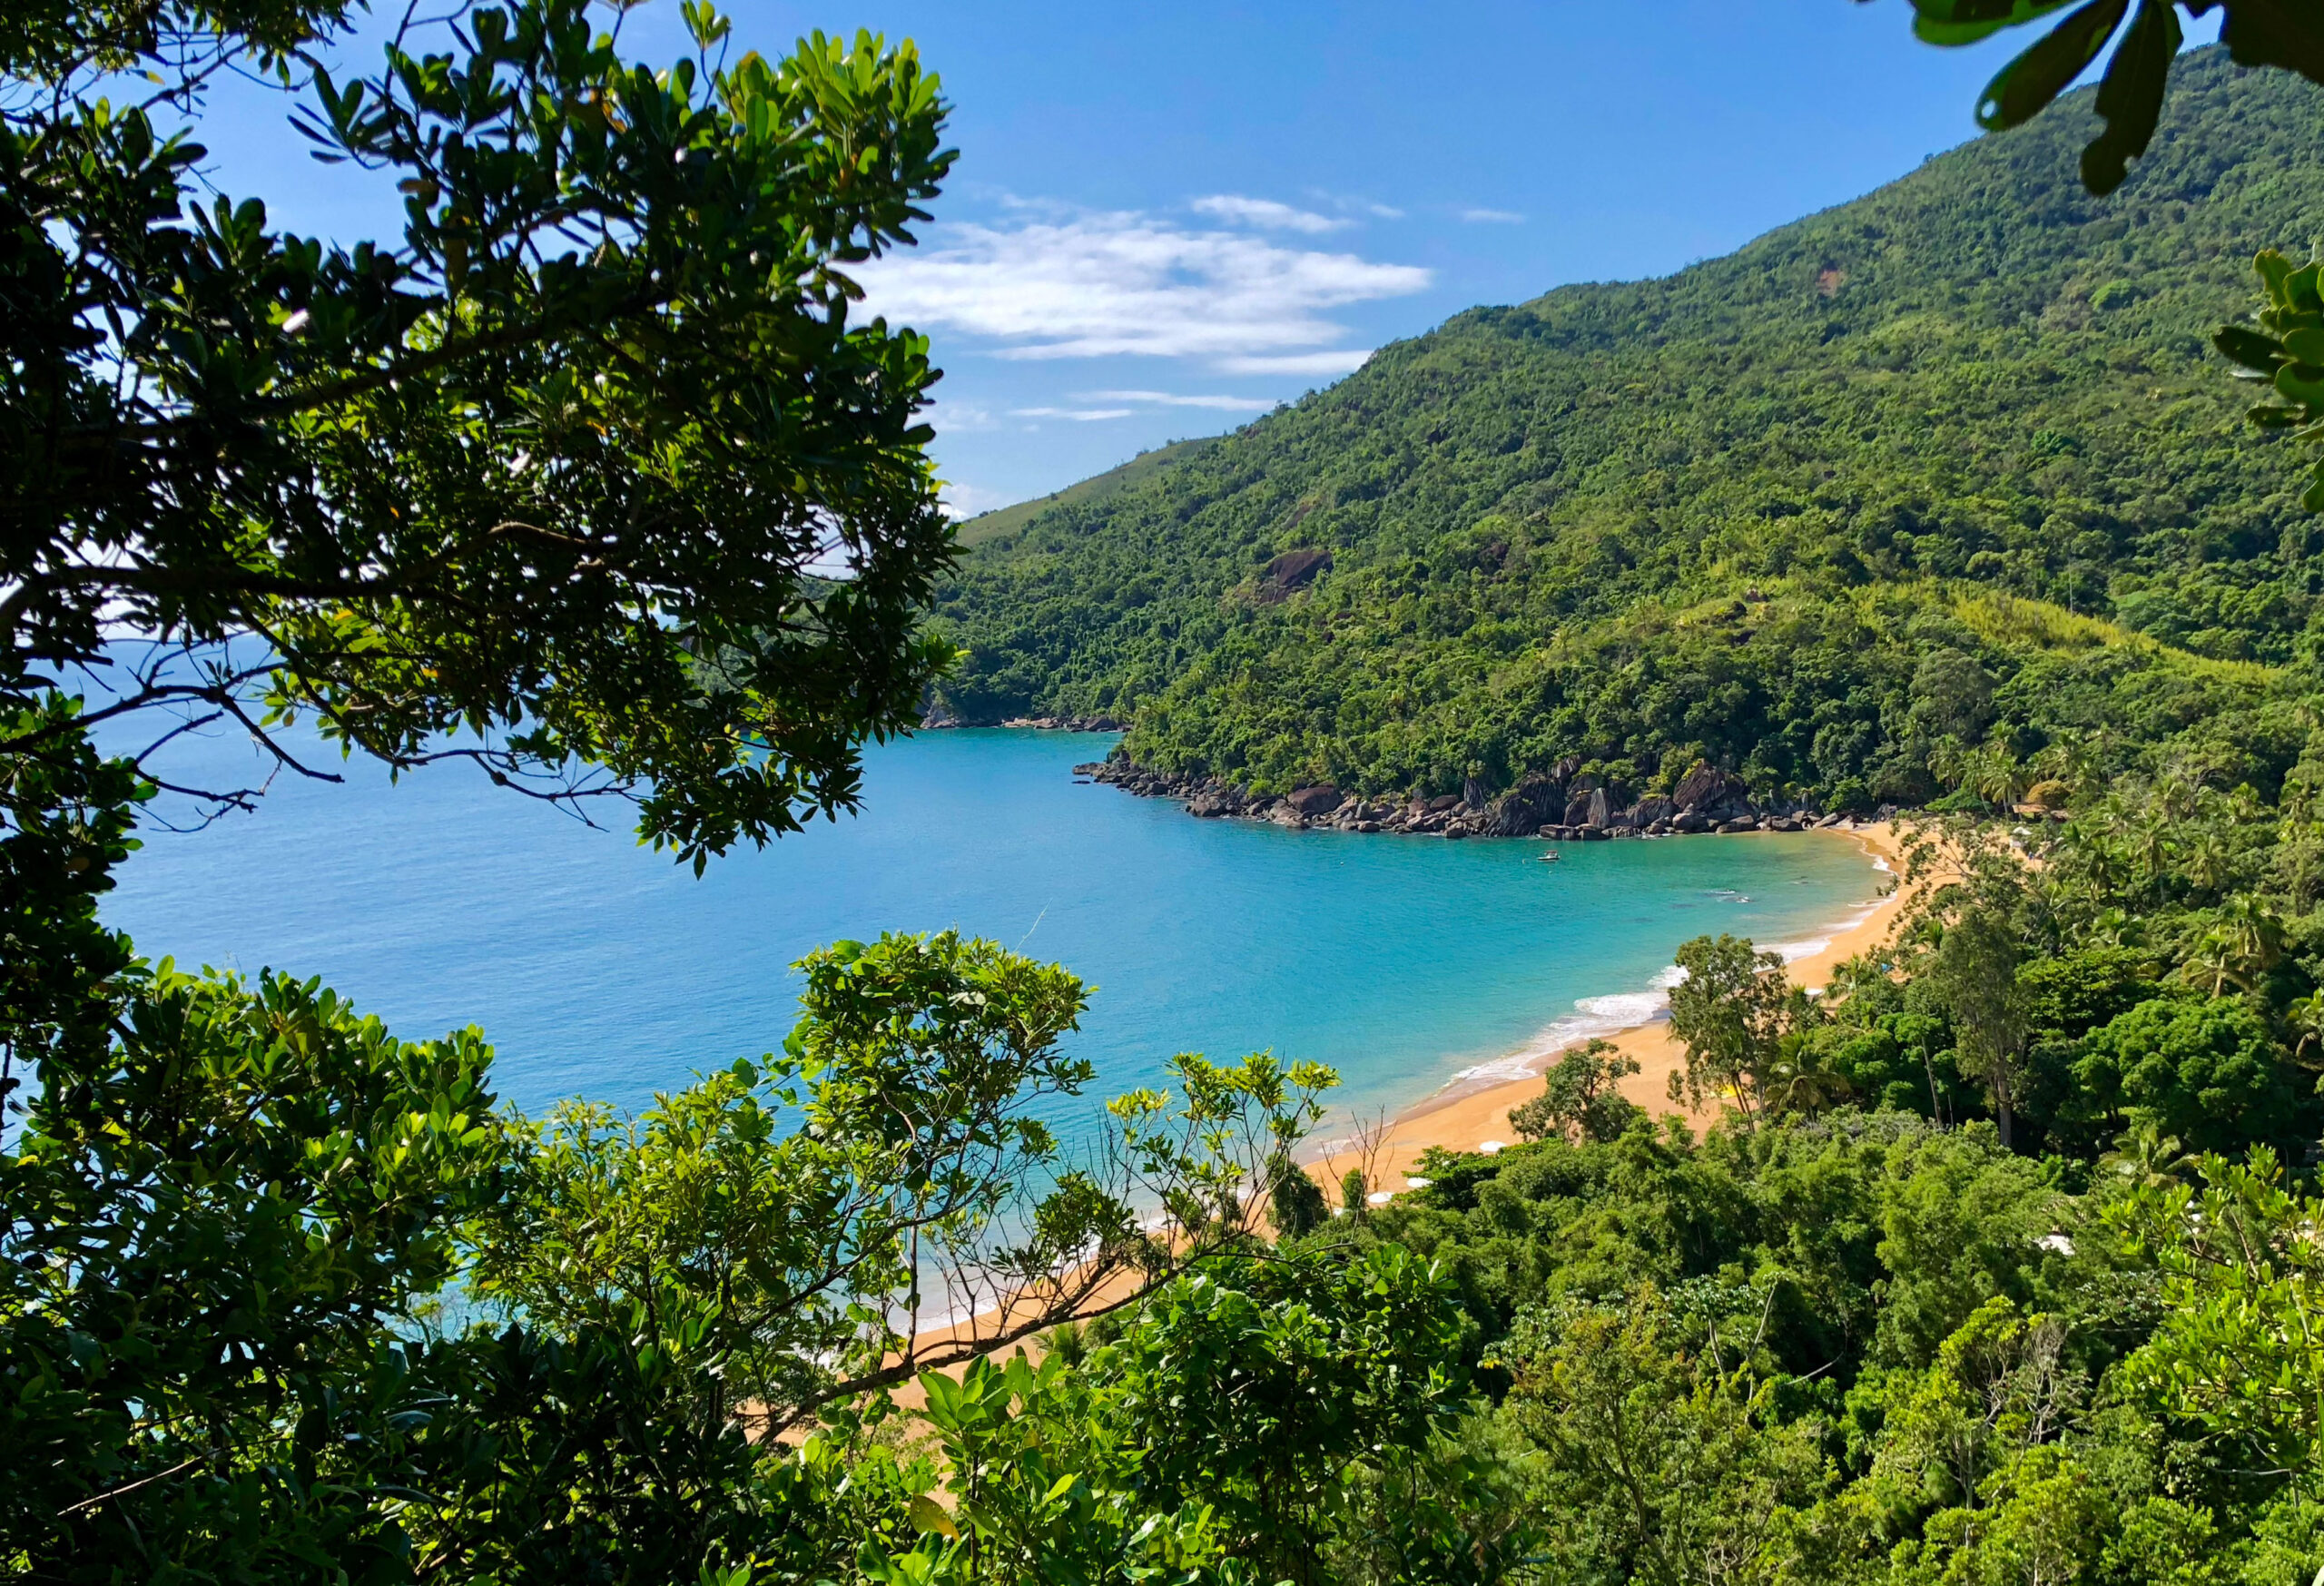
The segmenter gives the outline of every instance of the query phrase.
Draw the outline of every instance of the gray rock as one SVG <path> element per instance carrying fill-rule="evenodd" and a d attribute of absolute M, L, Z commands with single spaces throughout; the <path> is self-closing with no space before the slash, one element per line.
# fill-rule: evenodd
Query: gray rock
<path fill-rule="evenodd" d="M 1672 819 L 1670 824 L 1674 830 L 1682 832 L 1702 832 L 1710 829 L 1711 823 L 1706 816 L 1693 810 L 1685 810 Z"/>
<path fill-rule="evenodd" d="M 1674 803 L 1680 810 L 1699 810 L 1708 812 L 1741 797 L 1743 790 L 1738 780 L 1704 762 L 1698 761 L 1680 781 L 1671 795 Z"/>
<path fill-rule="evenodd" d="M 1587 823 L 1590 808 L 1590 793 L 1579 791 L 1569 797 L 1563 814 L 1562 824 L 1571 827 L 1580 827 Z"/>
<path fill-rule="evenodd" d="M 1606 828 L 1611 824 L 1612 806 L 1607 789 L 1601 787 L 1593 791 L 1590 796 L 1584 824 L 1596 828 Z"/>
<path fill-rule="evenodd" d="M 1342 801 L 1342 794 L 1336 787 L 1324 783 L 1297 789 L 1288 795 L 1286 802 L 1303 816 L 1312 817 L 1327 814 L 1337 808 Z"/>

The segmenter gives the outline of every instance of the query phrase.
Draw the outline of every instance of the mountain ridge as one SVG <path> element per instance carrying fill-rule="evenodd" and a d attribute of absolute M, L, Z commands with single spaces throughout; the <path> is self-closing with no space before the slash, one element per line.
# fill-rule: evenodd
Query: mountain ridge
<path fill-rule="evenodd" d="M 1699 759 L 1738 773 L 1762 795 L 1922 801 L 1942 793 L 1966 749 L 2031 760 L 2076 736 L 2105 736 L 2142 755 L 2198 754 L 2265 791 L 2296 754 L 2317 582 L 2308 565 L 2318 520 L 2299 509 L 2288 455 L 2251 432 L 2208 330 L 2250 304 L 2250 252 L 2324 223 L 2324 177 L 2300 156 L 2324 97 L 2280 74 L 2243 74 L 2213 49 L 2182 59 L 2153 149 L 2116 195 L 2093 200 L 2073 179 L 2087 94 L 2021 131 L 1951 150 L 1875 192 L 1777 228 L 1732 253 L 1652 281 L 1564 285 L 1524 304 L 1472 309 L 1376 353 L 1357 374 L 1093 500 L 1051 505 L 970 554 L 936 609 L 969 655 L 937 703 L 960 718 L 1111 713 L 1134 718 L 1129 751 L 1154 767 L 1277 792 L 1311 780 L 1380 793 L 1512 785 L 1528 771 L 1570 756 L 1641 787 L 1667 786 Z M 2063 651 L 1962 623 L 1961 588 L 2111 624 L 2142 641 Z M 1304 547 L 1332 552 L 1331 570 L 1288 599 L 1259 599 L 1259 569 Z M 1986 703 L 1954 711 L 1916 672 L 1936 652 L 1965 657 Z M 2223 711 L 2250 715 L 2251 744 L 2181 741 Z"/>

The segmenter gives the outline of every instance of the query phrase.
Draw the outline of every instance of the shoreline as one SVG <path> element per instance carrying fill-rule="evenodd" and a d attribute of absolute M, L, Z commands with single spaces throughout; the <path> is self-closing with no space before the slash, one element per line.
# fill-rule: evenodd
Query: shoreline
<path fill-rule="evenodd" d="M 1364 1167 L 1375 1197 L 1400 1194 L 1421 1155 L 1434 1148 L 1470 1152 L 1489 1142 L 1517 1143 L 1507 1118 L 1511 1108 L 1541 1094 L 1539 1068 L 1521 1078 L 1455 1079 L 1386 1119 L 1377 1147 L 1368 1154 L 1345 1138 L 1315 1142 L 1297 1157 L 1335 1198 L 1337 1181 L 1350 1167 Z M 1840 962 L 1884 941 L 1905 898 L 1899 873 L 1905 838 L 1894 821 L 1802 834 L 1850 838 L 1895 883 L 1850 921 L 1836 922 L 1819 948 L 1787 964 L 1787 972 L 1799 984 L 1821 988 Z M 1674 1106 L 1667 1097 L 1668 1076 L 1683 1066 L 1683 1051 L 1669 1032 L 1667 1013 L 1606 1037 L 1640 1063 L 1640 1073 L 1624 1078 L 1620 1091 L 1652 1116 L 1676 1115 L 1699 1128 L 1716 1116 Z M 922 1325 L 911 1334 L 913 1352 L 975 1336 L 1000 1321 L 1007 1307 L 990 1306 Z M 921 1404 L 921 1389 L 909 1380 L 894 1389 L 898 1404 L 911 1409 Z M 1528 1059 L 1544 1068 L 1557 1052 L 1531 1054 Z M 1738 833 L 1765 840 L 1777 833 Z"/>
<path fill-rule="evenodd" d="M 1511 1108 L 1541 1095 L 1541 1073 L 1558 1053 L 1553 1050 L 1527 1055 L 1532 1069 L 1520 1077 L 1457 1078 L 1388 1118 L 1373 1151 L 1345 1137 L 1324 1140 L 1300 1160 L 1334 1197 L 1338 1181 L 1350 1167 L 1364 1167 L 1374 1196 L 1401 1194 L 1418 1158 L 1431 1148 L 1469 1153 L 1487 1145 L 1518 1143 L 1508 1118 Z M 1899 877 L 1905 837 L 1893 823 L 1829 830 L 1831 835 L 1850 839 L 1892 877 L 1891 888 L 1851 921 L 1835 922 L 1819 948 L 1787 963 L 1787 973 L 1797 985 L 1820 990 L 1841 962 L 1885 941 L 1906 897 Z M 1715 1108 L 1692 1111 L 1669 1100 L 1668 1079 L 1684 1068 L 1684 1050 L 1669 1032 L 1667 1013 L 1603 1037 L 1640 1064 L 1640 1073 L 1624 1078 L 1620 1091 L 1652 1117 L 1677 1116 L 1697 1129 L 1716 1118 Z"/>

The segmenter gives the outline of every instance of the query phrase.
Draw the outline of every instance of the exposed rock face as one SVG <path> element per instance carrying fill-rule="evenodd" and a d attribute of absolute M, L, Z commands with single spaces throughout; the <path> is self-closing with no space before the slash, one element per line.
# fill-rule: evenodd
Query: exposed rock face
<path fill-rule="evenodd" d="M 1566 842 L 1710 832 L 1795 831 L 1837 823 L 1792 800 L 1753 805 L 1739 777 L 1699 763 L 1671 794 L 1634 797 L 1629 788 L 1593 773 L 1574 773 L 1570 781 L 1538 771 L 1526 773 L 1513 788 L 1492 796 L 1476 779 L 1468 779 L 1462 793 L 1374 802 L 1324 783 L 1300 787 L 1285 798 L 1257 797 L 1221 778 L 1198 773 L 1167 772 L 1138 764 L 1118 744 L 1104 761 L 1076 765 L 1073 773 L 1140 795 L 1179 797 L 1190 813 L 1202 818 L 1242 817 L 1269 821 L 1299 831 L 1320 825 L 1345 832 L 1381 832 L 1449 837 L 1536 835 Z"/>
<path fill-rule="evenodd" d="M 1287 599 L 1292 593 L 1307 586 L 1332 566 L 1334 557 L 1328 550 L 1308 548 L 1288 551 L 1273 558 L 1262 570 L 1257 581 L 1256 596 L 1262 603 L 1275 603 Z"/>
<path fill-rule="evenodd" d="M 1680 781 L 1672 794 L 1673 801 L 1679 810 L 1709 810 L 1727 802 L 1732 780 L 1728 773 L 1699 760 Z"/>
<path fill-rule="evenodd" d="M 1503 794 L 1488 808 L 1484 830 L 1492 834 L 1509 836 L 1531 836 L 1546 824 L 1557 824 L 1563 813 L 1565 802 L 1562 788 L 1556 781 L 1536 773 L 1528 774 L 1515 788 Z"/>

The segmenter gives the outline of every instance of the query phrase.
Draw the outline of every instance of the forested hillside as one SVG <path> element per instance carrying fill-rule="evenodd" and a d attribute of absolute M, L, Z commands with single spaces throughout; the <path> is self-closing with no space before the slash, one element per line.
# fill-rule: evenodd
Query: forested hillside
<path fill-rule="evenodd" d="M 2034 767 L 2096 744 L 2111 763 L 2152 761 L 2158 744 L 2269 794 L 2302 744 L 2319 518 L 2299 508 L 2295 458 L 2241 423 L 2250 395 L 2208 344 L 2211 329 L 2251 307 L 2258 247 L 2301 251 L 2324 226 L 2324 172 L 2314 157 L 2324 94 L 2283 73 L 2245 73 L 2210 50 L 2183 60 L 2153 151 L 2114 196 L 2090 198 L 2073 174 L 2091 117 L 2086 96 L 2021 130 L 1945 153 L 1889 187 L 1661 281 L 1564 288 L 1520 307 L 1480 309 L 1377 354 L 1357 375 L 1091 501 L 1065 498 L 978 544 L 939 600 L 942 624 L 970 655 L 937 704 L 970 722 L 1029 712 L 1134 714 L 1130 748 L 1142 762 L 1278 792 L 1312 779 L 1368 793 L 1456 791 L 1471 774 L 1499 787 L 1563 756 L 1656 792 L 1703 758 L 1743 774 L 1754 792 L 1850 803 L 1926 801 L 1994 761 Z M 1331 556 L 1302 582 L 1265 576 L 1271 560 L 1303 548 Z"/>

